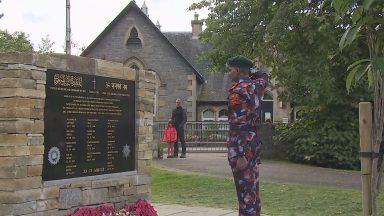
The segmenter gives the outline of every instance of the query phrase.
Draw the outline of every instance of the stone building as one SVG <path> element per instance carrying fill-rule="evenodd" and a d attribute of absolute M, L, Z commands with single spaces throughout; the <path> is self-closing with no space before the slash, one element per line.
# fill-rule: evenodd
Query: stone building
<path fill-rule="evenodd" d="M 198 40 L 198 36 L 202 29 L 203 23 L 196 14 L 191 22 L 192 32 L 162 32 L 159 23 L 155 24 L 148 18 L 148 7 L 144 4 L 140 9 L 133 0 L 120 13 L 83 52 L 82 56 L 107 60 L 122 63 L 126 66 L 136 69 L 143 69 L 156 72 L 156 91 L 154 95 L 147 95 L 154 98 L 155 103 L 153 109 L 155 121 L 167 121 L 171 116 L 171 111 L 175 106 L 175 99 L 180 98 L 184 101 L 183 106 L 187 109 L 188 121 L 215 121 L 226 120 L 228 115 L 226 98 L 227 90 L 230 86 L 230 79 L 222 73 L 209 74 L 207 68 L 207 63 L 202 63 L 197 60 L 209 47 Z M 269 119 L 274 122 L 288 121 L 288 114 L 285 103 L 278 101 L 278 96 L 276 91 L 267 88 L 264 105 L 263 120 Z"/>

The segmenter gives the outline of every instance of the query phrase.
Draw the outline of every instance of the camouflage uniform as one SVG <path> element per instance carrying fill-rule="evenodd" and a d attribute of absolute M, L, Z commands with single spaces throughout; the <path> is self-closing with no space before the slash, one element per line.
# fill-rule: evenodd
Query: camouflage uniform
<path fill-rule="evenodd" d="M 229 89 L 228 104 L 230 130 L 227 142 L 229 163 L 232 169 L 239 203 L 239 216 L 259 216 L 261 209 L 259 191 L 259 170 L 261 147 L 261 141 L 256 132 L 256 124 L 260 122 L 261 105 L 264 89 L 269 76 L 262 74 L 258 79 L 252 80 L 247 77 L 242 77 Z M 236 167 L 238 156 L 245 156 L 248 162 L 244 170 L 237 170 Z"/>

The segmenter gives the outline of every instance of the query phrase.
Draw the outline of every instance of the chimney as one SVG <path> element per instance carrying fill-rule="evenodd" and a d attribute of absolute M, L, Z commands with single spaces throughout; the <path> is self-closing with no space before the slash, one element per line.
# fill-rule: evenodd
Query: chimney
<path fill-rule="evenodd" d="M 202 21 L 198 19 L 198 15 L 195 11 L 194 18 L 195 19 L 191 21 L 192 31 L 192 39 L 198 39 L 198 35 L 202 32 L 203 21 Z"/>

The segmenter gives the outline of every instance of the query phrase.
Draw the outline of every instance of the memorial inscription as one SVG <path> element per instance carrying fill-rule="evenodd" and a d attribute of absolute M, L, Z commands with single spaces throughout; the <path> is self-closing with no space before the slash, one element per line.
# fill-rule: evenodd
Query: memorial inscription
<path fill-rule="evenodd" d="M 135 85 L 134 81 L 105 77 L 52 70 L 48 70 L 47 74 L 44 119 L 45 128 L 44 135 L 44 142 L 45 148 L 44 159 L 43 180 L 52 180 L 130 171 L 135 170 Z"/>

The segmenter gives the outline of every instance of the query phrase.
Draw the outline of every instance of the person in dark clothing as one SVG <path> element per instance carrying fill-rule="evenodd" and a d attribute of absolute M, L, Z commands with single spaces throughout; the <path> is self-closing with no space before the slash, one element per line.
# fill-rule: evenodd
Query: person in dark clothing
<path fill-rule="evenodd" d="M 186 110 L 182 108 L 181 103 L 182 103 L 181 99 L 177 99 L 176 102 L 176 107 L 172 112 L 172 119 L 176 128 L 178 136 L 178 139 L 175 143 L 174 148 L 174 157 L 178 157 L 178 141 L 179 139 L 180 140 L 182 148 L 182 153 L 180 156 L 180 158 L 186 158 L 186 147 L 184 133 L 184 127 L 187 121 L 187 117 Z"/>

